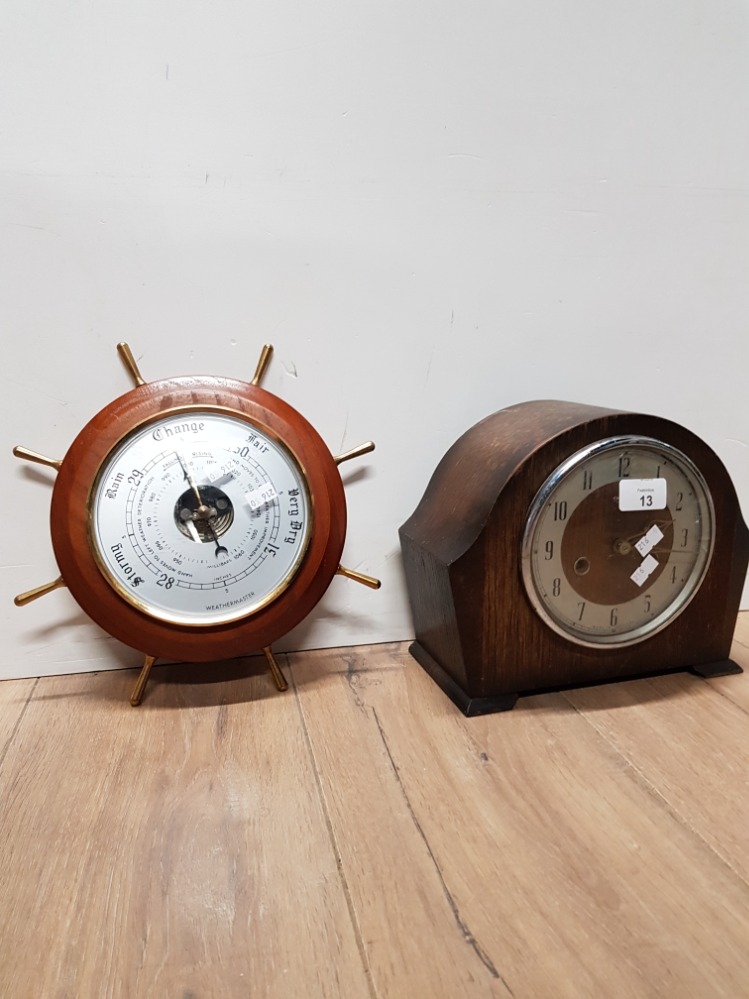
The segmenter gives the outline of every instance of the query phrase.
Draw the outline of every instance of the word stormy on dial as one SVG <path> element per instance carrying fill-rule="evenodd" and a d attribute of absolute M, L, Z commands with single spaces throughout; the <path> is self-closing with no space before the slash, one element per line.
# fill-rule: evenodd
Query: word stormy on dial
<path fill-rule="evenodd" d="M 136 587 L 144 582 L 143 578 L 137 575 L 137 571 L 127 562 L 123 553 L 123 547 L 121 543 L 116 543 L 110 548 L 124 576 L 130 581 L 132 585 Z"/>

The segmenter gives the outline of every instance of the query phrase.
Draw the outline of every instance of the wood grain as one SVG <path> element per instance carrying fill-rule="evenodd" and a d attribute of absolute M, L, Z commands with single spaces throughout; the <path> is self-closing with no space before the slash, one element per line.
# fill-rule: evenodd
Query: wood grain
<path fill-rule="evenodd" d="M 724 697 L 738 705 L 749 716 L 749 682 L 731 683 L 732 676 L 711 678 L 710 686 Z M 743 666 L 745 672 L 749 667 L 749 612 L 744 612 L 739 615 L 731 649 L 731 658 L 737 663 Z"/>
<path fill-rule="evenodd" d="M 4 999 L 148 999 L 159 996 L 183 998 L 489 999 L 737 999 L 749 992 L 749 842 L 745 833 L 749 673 L 709 681 L 678 675 L 524 698 L 511 713 L 466 719 L 398 643 L 279 657 L 292 687 L 279 695 L 259 658 L 202 666 L 155 667 L 148 701 L 136 712 L 126 704 L 135 671 L 0 683 L 1 824 L 0 993 Z M 733 649 L 737 661 L 749 668 L 749 612 L 740 616 Z"/>
<path fill-rule="evenodd" d="M 610 685 L 604 695 L 589 688 L 567 693 L 567 699 L 606 740 L 630 763 L 640 777 L 674 814 L 684 815 L 690 829 L 749 884 L 749 795 L 738 793 L 726 797 L 726 786 L 740 788 L 749 774 L 749 741 L 735 743 L 734 735 L 749 728 L 746 710 L 711 685 L 717 681 L 698 681 L 693 677 L 681 674 Z M 745 681 L 730 684 L 727 678 L 720 678 L 726 690 L 748 687 Z"/>
<path fill-rule="evenodd" d="M 26 708 L 32 691 L 37 681 L 36 679 L 20 679 L 0 683 L 0 761 L 2 761 L 14 733 Z"/>
<path fill-rule="evenodd" d="M 193 683 L 165 683 L 169 668 L 163 668 L 143 709 L 134 712 L 125 703 L 133 672 L 49 679 L 33 700 L 0 772 L 3 791 L 2 850 L 4 890 L 0 918 L 0 994 L 6 997 L 268 996 L 369 996 L 368 985 L 294 699 L 275 694 L 266 675 L 207 684 L 207 671 L 192 674 Z"/>
<path fill-rule="evenodd" d="M 511 994 L 516 997 L 735 996 L 738 982 L 749 982 L 746 924 L 749 885 L 625 756 L 560 694 L 528 698 L 511 714 L 465 720 L 420 670 L 409 667 L 352 672 L 343 656 L 335 683 L 312 682 L 310 663 L 301 659 L 294 671 L 336 838 L 370 960 L 374 984 L 380 995 L 420 994 L 438 997 Z M 727 752 L 740 750 L 746 763 L 744 727 L 736 716 Z M 716 804 L 715 824 L 732 809 Z M 739 784 L 733 772 L 725 776 L 730 786 Z M 692 680 L 707 695 L 705 682 Z"/>

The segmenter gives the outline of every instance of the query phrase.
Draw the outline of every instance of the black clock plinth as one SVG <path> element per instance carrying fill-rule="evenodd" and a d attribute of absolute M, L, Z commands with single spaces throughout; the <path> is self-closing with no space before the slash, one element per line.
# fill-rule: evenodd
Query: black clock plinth
<path fill-rule="evenodd" d="M 409 652 L 430 676 L 460 709 L 465 715 L 469 717 L 511 710 L 515 705 L 518 699 L 518 694 L 503 694 L 487 697 L 472 697 L 463 690 L 448 672 L 439 665 L 419 642 L 415 641 L 409 646 Z"/>
<path fill-rule="evenodd" d="M 714 663 L 709 663 L 691 667 L 691 671 L 696 675 L 707 679 L 720 676 L 741 674 L 744 670 L 736 663 L 728 658 Z"/>

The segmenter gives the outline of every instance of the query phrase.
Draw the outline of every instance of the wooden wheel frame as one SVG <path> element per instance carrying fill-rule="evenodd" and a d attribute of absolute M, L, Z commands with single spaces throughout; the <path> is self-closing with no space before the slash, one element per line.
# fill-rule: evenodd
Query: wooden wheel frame
<path fill-rule="evenodd" d="M 335 460 L 318 433 L 305 418 L 280 398 L 256 385 L 226 377 L 177 377 L 141 384 L 107 405 L 81 430 L 62 461 L 53 491 L 50 514 L 52 543 L 61 574 L 74 599 L 99 626 L 123 643 L 158 658 L 201 662 L 244 655 L 267 647 L 302 621 L 324 594 L 339 568 L 346 532 L 346 504 L 342 481 Z M 135 428 L 170 411 L 187 407 L 217 409 L 242 417 L 283 442 L 293 452 L 305 476 L 314 517 L 307 550 L 293 578 L 277 598 L 247 618 L 213 626 L 192 627 L 154 619 L 123 600 L 106 581 L 94 558 L 90 533 L 90 494 L 100 466 L 112 449 Z"/>

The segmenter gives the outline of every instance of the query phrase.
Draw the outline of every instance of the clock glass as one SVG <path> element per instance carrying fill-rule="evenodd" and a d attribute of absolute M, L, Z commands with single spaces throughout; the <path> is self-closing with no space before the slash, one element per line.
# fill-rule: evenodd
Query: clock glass
<path fill-rule="evenodd" d="M 172 410 L 137 426 L 111 449 L 96 474 L 89 498 L 89 539 L 97 563 L 105 579 L 128 602 L 154 618 L 176 624 L 216 626 L 248 616 L 278 597 L 290 583 L 303 560 L 311 532 L 312 510 L 303 469 L 287 444 L 242 413 L 204 406 Z"/>
<path fill-rule="evenodd" d="M 527 595 L 541 618 L 555 631 L 580 644 L 594 646 L 625 645 L 641 641 L 668 625 L 687 605 L 697 591 L 708 568 L 714 543 L 714 509 L 708 486 L 694 463 L 676 448 L 648 437 L 623 436 L 599 441 L 573 454 L 548 477 L 532 503 L 525 527 L 522 548 L 522 573 Z"/>

